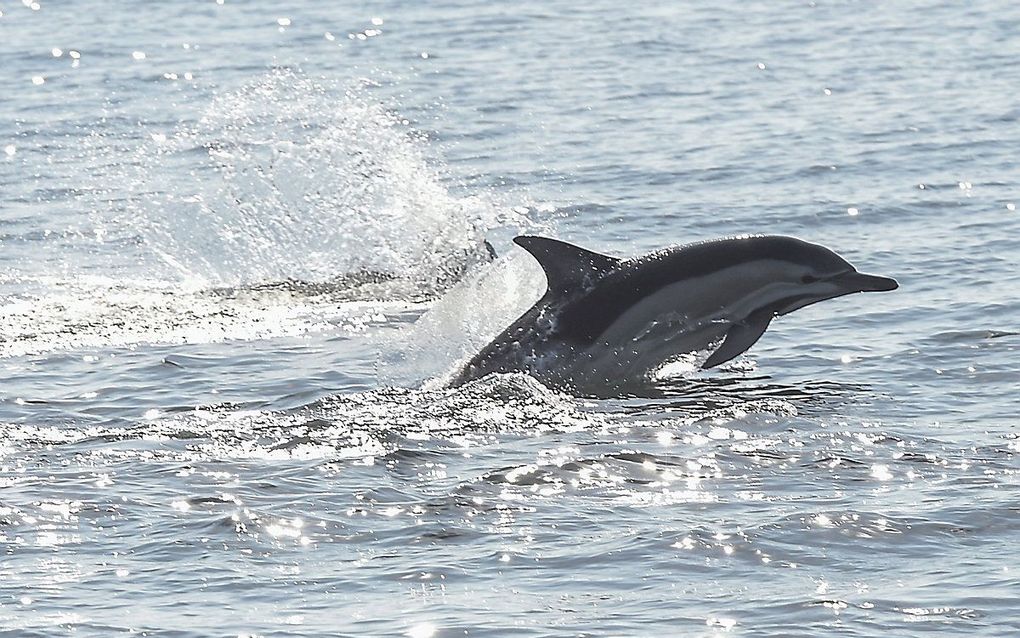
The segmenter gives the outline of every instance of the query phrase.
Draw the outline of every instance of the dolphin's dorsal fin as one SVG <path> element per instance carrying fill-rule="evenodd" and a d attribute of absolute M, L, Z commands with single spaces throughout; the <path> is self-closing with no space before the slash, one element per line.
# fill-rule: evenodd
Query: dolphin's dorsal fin
<path fill-rule="evenodd" d="M 565 293 L 587 288 L 621 263 L 622 260 L 584 249 L 574 245 L 554 239 L 536 236 L 522 236 L 514 237 L 514 242 L 529 252 L 541 265 L 546 275 L 550 292 Z"/>

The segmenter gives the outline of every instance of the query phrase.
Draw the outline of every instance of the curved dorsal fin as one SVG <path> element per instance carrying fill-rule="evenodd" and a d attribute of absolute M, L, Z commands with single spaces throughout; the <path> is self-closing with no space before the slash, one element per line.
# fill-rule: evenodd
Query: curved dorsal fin
<path fill-rule="evenodd" d="M 561 294 L 586 288 L 610 271 L 617 267 L 621 260 L 581 248 L 568 243 L 553 239 L 535 236 L 517 236 L 513 241 L 526 250 L 539 262 L 546 274 L 549 291 Z"/>

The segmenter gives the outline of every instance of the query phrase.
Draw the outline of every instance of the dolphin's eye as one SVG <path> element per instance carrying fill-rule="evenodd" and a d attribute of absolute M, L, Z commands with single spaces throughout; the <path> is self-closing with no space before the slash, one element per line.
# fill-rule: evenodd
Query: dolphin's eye
<path fill-rule="evenodd" d="M 810 284 L 816 282 L 821 279 L 812 275 L 804 275 L 801 279 L 802 284 Z"/>

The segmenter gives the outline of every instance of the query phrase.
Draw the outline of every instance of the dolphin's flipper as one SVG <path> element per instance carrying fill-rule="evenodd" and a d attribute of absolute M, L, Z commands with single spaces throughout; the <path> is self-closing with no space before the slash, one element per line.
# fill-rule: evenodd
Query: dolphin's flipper
<path fill-rule="evenodd" d="M 517 236 L 513 241 L 526 250 L 539 262 L 546 274 L 549 291 L 561 294 L 589 287 L 620 264 L 622 260 L 584 249 L 562 241 L 536 236 Z"/>
<path fill-rule="evenodd" d="M 753 313 L 743 321 L 735 324 L 729 329 L 722 344 L 702 365 L 703 370 L 717 366 L 730 360 L 744 352 L 757 342 L 766 330 L 774 315 L 771 311 Z"/>

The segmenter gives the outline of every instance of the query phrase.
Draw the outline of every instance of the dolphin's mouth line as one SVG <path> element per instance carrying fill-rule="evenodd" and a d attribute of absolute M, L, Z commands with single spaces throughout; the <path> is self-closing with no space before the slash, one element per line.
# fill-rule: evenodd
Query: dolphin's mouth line
<path fill-rule="evenodd" d="M 880 292 L 896 290 L 899 286 L 897 281 L 891 278 L 863 273 L 854 270 L 850 270 L 838 274 L 825 280 L 845 288 L 850 292 Z"/>

